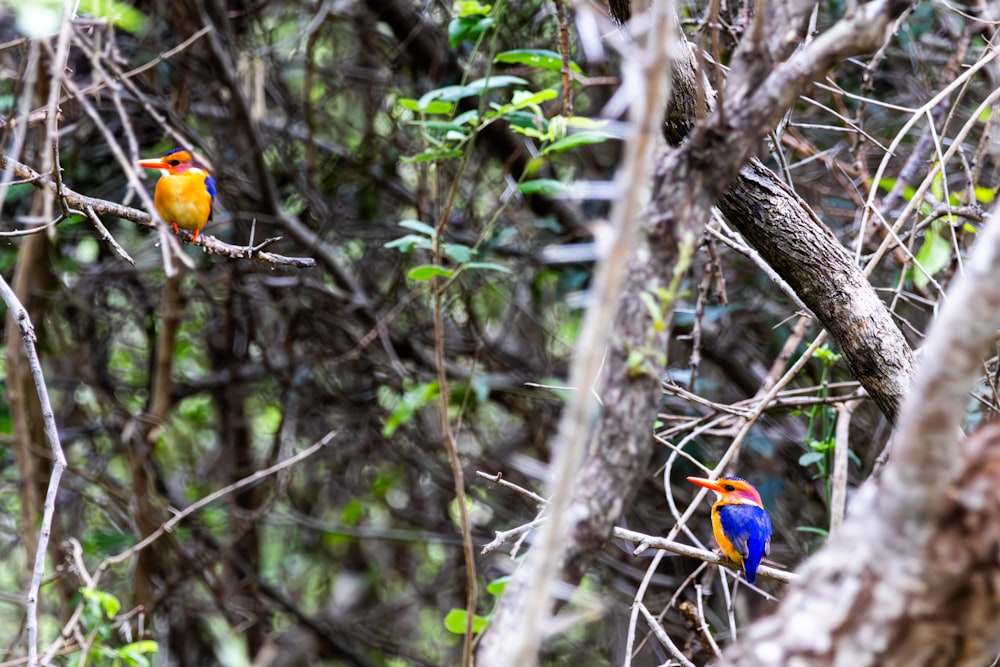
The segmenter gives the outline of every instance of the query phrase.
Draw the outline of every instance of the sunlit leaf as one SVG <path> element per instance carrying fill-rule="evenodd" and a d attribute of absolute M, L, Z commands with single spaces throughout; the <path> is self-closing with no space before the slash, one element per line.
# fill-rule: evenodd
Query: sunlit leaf
<path fill-rule="evenodd" d="M 536 114 L 521 110 L 514 110 L 500 114 L 502 118 L 509 123 L 510 129 L 523 135 L 542 140 L 546 140 L 549 138 L 548 133 L 549 122 L 544 118 Z"/>
<path fill-rule="evenodd" d="M 951 264 L 952 250 L 950 242 L 939 233 L 936 227 L 931 227 L 925 232 L 923 244 L 914 257 L 927 273 L 916 268 L 913 271 L 913 283 L 919 289 L 924 289 L 929 283 L 929 279 Z"/>
<path fill-rule="evenodd" d="M 494 597 L 500 597 L 504 591 L 511 578 L 509 574 L 498 578 L 490 582 L 487 586 L 487 592 Z"/>
<path fill-rule="evenodd" d="M 545 147 L 542 151 L 542 155 L 553 153 L 557 153 L 566 151 L 581 145 L 602 143 L 612 137 L 606 134 L 597 132 L 579 132 L 562 138 Z"/>
<path fill-rule="evenodd" d="M 559 94 L 557 90 L 551 88 L 547 88 L 537 92 L 520 90 L 513 91 L 511 104 L 508 106 L 513 110 L 520 109 L 529 106 L 534 106 L 553 99 L 557 98 Z"/>
<path fill-rule="evenodd" d="M 584 116 L 572 116 L 564 119 L 567 127 L 584 130 L 597 130 L 605 127 L 610 124 L 608 120 L 591 118 Z"/>
<path fill-rule="evenodd" d="M 976 186 L 974 190 L 976 199 L 977 202 L 981 204 L 990 204 L 995 200 L 997 189 L 983 186 Z"/>
<path fill-rule="evenodd" d="M 570 186 L 560 181 L 552 179 L 534 179 L 536 180 L 525 181 L 519 185 L 519 190 L 522 194 L 529 195 L 539 194 L 550 196 L 567 195 L 570 191 Z"/>
<path fill-rule="evenodd" d="M 396 101 L 398 106 L 411 111 L 430 114 L 450 114 L 455 106 L 452 103 L 431 99 L 424 102 L 411 98 L 401 98 Z"/>
<path fill-rule="evenodd" d="M 452 8 L 455 15 L 460 17 L 481 16 L 488 14 L 492 10 L 492 5 L 488 4 L 483 4 L 475 0 L 458 0 L 453 4 Z"/>
<path fill-rule="evenodd" d="M 551 71 L 561 71 L 563 66 L 563 60 L 560 54 L 550 50 L 534 49 L 520 49 L 502 52 L 494 58 L 494 62 L 498 63 L 527 65 Z M 582 68 L 574 62 L 570 61 L 570 69 L 575 72 L 582 73 Z"/>
<path fill-rule="evenodd" d="M 436 381 L 418 384 L 404 383 L 405 390 L 393 408 L 382 429 L 383 436 L 389 438 L 395 433 L 399 426 L 412 420 L 418 411 L 439 395 L 439 385 Z"/>
<path fill-rule="evenodd" d="M 129 4 L 116 0 L 81 0 L 79 7 L 80 13 L 98 17 L 108 22 L 112 25 L 134 34 L 142 32 L 146 26 L 147 18 L 144 14 Z"/>
<path fill-rule="evenodd" d="M 422 236 L 409 234 L 384 243 L 383 247 L 392 249 L 397 248 L 404 253 L 409 253 L 415 248 L 430 249 L 432 244 L 430 240 Z"/>
<path fill-rule="evenodd" d="M 415 219 L 403 219 L 398 224 L 399 226 L 425 235 L 432 238 L 436 236 L 437 233 L 434 227 L 422 221 Z"/>
<path fill-rule="evenodd" d="M 477 15 L 475 16 L 460 16 L 451 20 L 448 25 L 448 31 L 449 44 L 453 49 L 465 41 L 475 41 L 495 23 L 494 19 L 490 17 L 481 17 Z"/>
<path fill-rule="evenodd" d="M 444 619 L 445 628 L 450 632 L 455 634 L 464 635 L 466 631 L 466 624 L 468 615 L 466 610 L 462 609 L 451 609 Z M 472 621 L 472 629 L 475 634 L 481 633 L 489 625 L 489 620 L 484 617 L 478 615 L 474 615 Z"/>
<path fill-rule="evenodd" d="M 427 281 L 437 277 L 452 277 L 455 271 L 438 265 L 421 265 L 410 270 L 407 275 L 411 279 L 419 281 Z"/>

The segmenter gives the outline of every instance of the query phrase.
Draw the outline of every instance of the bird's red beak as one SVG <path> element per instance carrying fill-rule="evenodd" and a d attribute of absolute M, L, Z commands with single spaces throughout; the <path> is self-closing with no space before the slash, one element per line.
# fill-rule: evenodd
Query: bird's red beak
<path fill-rule="evenodd" d="M 687 481 L 699 486 L 709 489 L 717 493 L 722 493 L 722 486 L 716 481 L 710 480 L 706 478 L 701 478 L 691 476 L 693 477 L 687 477 Z"/>
<path fill-rule="evenodd" d="M 167 168 L 166 163 L 160 158 L 156 158 L 152 159 L 145 159 L 141 160 L 136 163 L 140 167 L 152 169 L 163 169 Z"/>

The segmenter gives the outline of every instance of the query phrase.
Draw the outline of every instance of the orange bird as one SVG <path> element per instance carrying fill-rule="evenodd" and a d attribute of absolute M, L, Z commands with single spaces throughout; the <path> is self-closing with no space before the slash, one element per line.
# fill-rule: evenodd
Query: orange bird
<path fill-rule="evenodd" d="M 763 557 L 769 553 L 772 528 L 769 516 L 764 508 L 758 491 L 747 481 L 738 477 L 728 476 L 715 481 L 704 478 L 688 477 L 689 482 L 716 492 L 717 499 L 711 510 L 712 525 L 716 540 L 723 555 L 742 567 L 747 581 L 751 584 L 755 582 L 757 570 Z"/>
<path fill-rule="evenodd" d="M 162 175 L 156 183 L 154 195 L 154 204 L 160 216 L 172 225 L 176 234 L 179 227 L 193 232 L 192 240 L 196 241 L 201 230 L 211 218 L 213 201 L 216 195 L 216 181 L 205 168 L 195 163 L 190 152 L 181 148 L 174 148 L 159 158 L 140 160 L 137 164 L 141 167 L 160 170 Z"/>

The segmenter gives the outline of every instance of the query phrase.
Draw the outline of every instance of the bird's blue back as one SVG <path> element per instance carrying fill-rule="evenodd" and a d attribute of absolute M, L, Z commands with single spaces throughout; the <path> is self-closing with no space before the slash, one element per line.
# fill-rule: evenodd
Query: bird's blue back
<path fill-rule="evenodd" d="M 760 562 L 769 550 L 769 542 L 772 532 L 772 528 L 768 513 L 761 507 L 753 504 L 736 503 L 732 504 L 722 504 L 717 508 L 722 530 L 731 543 L 733 548 L 743 557 L 743 566 L 747 581 L 753 584 Z"/>

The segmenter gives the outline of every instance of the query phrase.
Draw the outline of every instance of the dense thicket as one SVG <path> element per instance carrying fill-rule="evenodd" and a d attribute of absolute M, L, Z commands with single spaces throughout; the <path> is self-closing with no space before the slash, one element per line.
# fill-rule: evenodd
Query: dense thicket
<path fill-rule="evenodd" d="M 495 55 L 522 49 L 561 50 L 559 8 L 551 2 L 510 2 L 483 9 L 399 0 L 246 3 L 179 0 L 82 14 L 40 35 L 42 20 L 20 7 L 0 17 L 0 144 L 7 171 L 0 189 L 0 272 L 29 312 L 68 469 L 59 487 L 40 602 L 39 650 L 90 651 L 95 665 L 139 639 L 156 641 L 163 664 L 440 665 L 461 660 L 461 636 L 444 628 L 449 610 L 466 608 L 467 575 L 450 442 L 465 473 L 467 518 L 476 552 L 479 615 L 490 616 L 514 540 L 483 556 L 478 552 L 496 533 L 533 521 L 540 506 L 525 495 L 475 475 L 478 470 L 543 494 L 567 377 L 602 231 L 618 191 L 605 197 L 630 131 L 621 70 L 638 51 L 603 9 L 563 7 L 572 60 L 572 116 L 616 120 L 576 146 L 557 145 L 568 109 L 560 66 Z M 672 530 L 695 490 L 677 481 L 721 460 L 740 433 L 733 469 L 758 484 L 776 528 L 771 559 L 790 570 L 825 540 L 834 495 L 860 483 L 884 462 L 896 395 L 869 401 L 859 386 L 881 370 L 837 357 L 840 332 L 818 301 L 850 297 L 849 279 L 830 273 L 828 293 L 803 288 L 794 264 L 754 221 L 816 218 L 808 249 L 831 243 L 842 265 L 860 264 L 906 341 L 919 346 L 948 282 L 959 271 L 996 187 L 992 26 L 941 4 L 908 9 L 883 49 L 834 64 L 755 150 L 776 203 L 745 179 L 726 195 L 678 286 L 668 349 L 636 349 L 623 376 L 653 368 L 662 391 L 658 421 L 634 425 L 648 448 L 639 486 L 621 489 L 621 525 L 656 536 Z M 41 412 L 15 321 L 9 320 L 2 341 L 0 419 L 2 545 L 0 629 L 14 657 L 26 655 L 25 596 L 52 468 Z M 545 648 L 543 664 L 622 664 L 631 645 L 636 665 L 662 664 L 669 652 L 629 620 L 629 609 L 650 558 L 613 539 L 579 559 L 559 592 L 571 620 Z M 194 149 L 219 182 L 209 252 L 185 246 L 176 277 L 164 268 L 164 236 L 152 228 L 137 189 L 153 187 L 133 162 L 179 145 Z M 706 2 L 676 7 L 695 54 L 673 78 L 676 100 L 663 135 L 678 145 L 714 106 L 711 89 L 725 90 L 725 67 L 753 18 L 748 3 L 711 16 Z M 660 562 L 643 600 L 687 657 L 702 665 L 713 653 L 700 617 L 723 644 L 733 627 L 714 567 L 690 579 L 700 562 L 676 555 Z M 93 574 L 104 559 L 123 552 L 194 502 L 327 438 L 319 451 L 211 503 L 140 551 Z M 972 422 L 987 419 L 998 405 L 992 359 L 969 409 Z M 833 475 L 837 419 L 850 419 L 848 474 Z M 772 604 L 741 587 L 735 617 L 740 625 Z M 680 526 L 690 542 L 712 546 L 706 511 Z M 821 332 L 827 323 L 834 341 L 814 348 L 776 393 L 768 393 Z M 489 75 L 519 77 L 479 95 L 453 89 Z M 823 31 L 845 12 L 823 6 L 813 15 L 812 31 Z M 665 296 L 651 292 L 630 307 L 653 313 Z M 717 593 L 699 612 L 692 580 Z M 430 91 L 446 111 L 415 102 Z M 530 94 L 544 94 L 517 109 L 503 107 Z M 767 581 L 762 588 L 780 598 L 783 585 Z M 579 184 L 569 196 L 552 181 Z"/>

